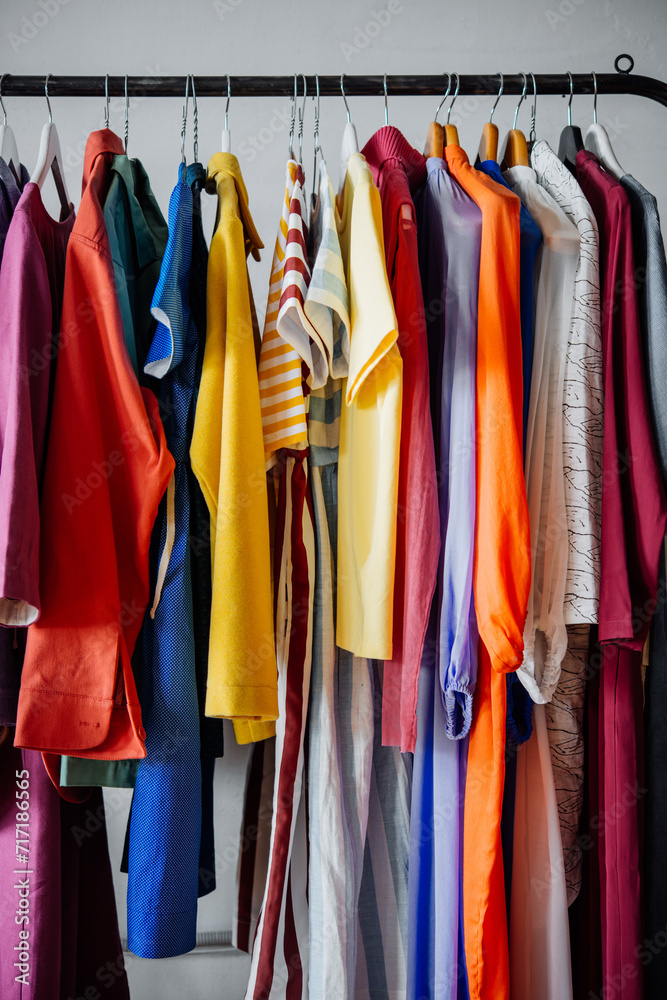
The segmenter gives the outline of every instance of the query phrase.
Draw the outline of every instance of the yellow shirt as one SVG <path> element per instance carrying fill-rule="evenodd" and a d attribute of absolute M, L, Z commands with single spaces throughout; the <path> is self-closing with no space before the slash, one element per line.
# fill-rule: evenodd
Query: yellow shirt
<path fill-rule="evenodd" d="M 258 259 L 262 245 L 249 212 L 247 193 L 236 156 L 218 152 L 208 164 L 208 189 L 217 189 L 218 204 L 216 224 L 210 247 L 207 278 L 207 324 L 205 353 L 190 454 L 192 466 L 203 491 L 211 515 L 212 603 L 206 706 L 206 715 L 234 719 L 238 740 L 247 741 L 253 737 L 252 728 L 264 729 L 278 714 L 277 679 L 271 589 L 268 511 L 263 438 L 257 370 L 258 332 L 246 261 L 249 251 Z"/>
<path fill-rule="evenodd" d="M 338 495 L 337 645 L 359 656 L 381 659 L 392 658 L 392 622 L 402 390 L 402 362 L 397 345 L 397 324 L 385 265 L 380 197 L 365 158 L 357 152 L 350 157 L 342 198 L 339 233 L 350 300 L 350 357 L 340 424 Z"/>

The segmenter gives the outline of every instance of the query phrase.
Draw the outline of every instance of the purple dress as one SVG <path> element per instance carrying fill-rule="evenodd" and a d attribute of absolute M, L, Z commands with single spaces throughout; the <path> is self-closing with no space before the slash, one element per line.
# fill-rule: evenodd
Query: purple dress
<path fill-rule="evenodd" d="M 482 215 L 478 207 L 449 175 L 442 159 L 427 159 L 428 180 L 416 200 L 420 245 L 420 265 L 426 314 L 431 378 L 431 404 L 438 471 L 441 541 L 437 588 L 425 645 L 419 685 L 418 734 L 414 763 L 409 876 L 408 1000 L 454 1000 L 468 996 L 460 916 L 462 826 L 467 748 L 477 664 L 477 630 L 472 587 L 475 511 L 475 424 L 477 317 Z"/>

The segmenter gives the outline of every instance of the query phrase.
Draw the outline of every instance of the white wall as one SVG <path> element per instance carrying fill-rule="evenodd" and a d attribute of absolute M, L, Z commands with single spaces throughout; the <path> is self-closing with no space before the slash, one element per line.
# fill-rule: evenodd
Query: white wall
<path fill-rule="evenodd" d="M 427 0 L 393 0 L 391 17 L 380 15 L 384 27 L 365 29 L 376 13 L 387 9 L 388 0 L 281 0 L 37 0 L 2 0 L 0 7 L 0 73 L 31 74 L 287 74 L 492 72 L 612 72 L 615 55 L 627 51 L 635 58 L 635 72 L 667 79 L 667 4 L 665 0 L 468 0 L 462 3 Z M 278 98 L 231 100 L 230 113 L 233 147 L 242 165 L 256 224 L 267 248 L 260 264 L 249 262 L 258 309 L 263 310 L 271 252 L 283 190 L 290 101 Z M 599 120 L 608 127 L 619 161 L 657 196 L 663 216 L 667 220 L 667 110 L 642 98 L 601 96 L 598 102 Z M 196 957 L 153 963 L 131 958 L 129 971 L 135 999 L 221 997 L 231 1000 L 242 995 L 248 960 L 230 951 L 211 953 L 202 950 Z M 178 169 L 181 99 L 132 99 L 129 154 L 142 159 L 164 213 Z M 54 98 L 52 104 L 65 158 L 70 196 L 78 202 L 83 151 L 87 134 L 103 122 L 102 98 Z M 230 730 L 227 755 L 217 768 L 219 855 L 235 844 L 245 751 L 234 747 Z M 47 108 L 42 98 L 7 98 L 6 105 L 27 168 L 32 169 Z M 430 98 L 390 98 L 390 120 L 420 149 L 436 103 Z M 202 903 L 200 927 L 211 930 L 230 928 L 234 865 L 222 860 L 218 891 Z M 452 118 L 458 125 L 463 146 L 474 156 L 493 98 L 460 97 Z M 335 180 L 345 115 L 341 99 L 322 99 L 321 141 Z M 225 105 L 222 97 L 199 100 L 200 157 L 204 163 L 218 149 Z M 538 98 L 537 135 L 556 145 L 566 118 L 566 102 L 559 97 Z M 361 143 L 384 122 L 382 97 L 349 100 Z M 110 822 L 114 863 L 119 858 L 125 809 L 113 808 Z M 517 98 L 502 98 L 494 118 L 503 133 L 511 124 Z M 574 98 L 573 121 L 585 128 L 592 118 L 592 98 Z M 303 161 L 309 175 L 312 161 L 312 105 L 309 100 Z M 123 135 L 123 100 L 112 99 L 111 126 Z M 214 200 L 206 198 L 205 221 L 209 232 L 214 220 Z M 520 127 L 528 128 L 528 101 L 521 112 Z M 118 877 L 122 923 L 124 877 Z"/>

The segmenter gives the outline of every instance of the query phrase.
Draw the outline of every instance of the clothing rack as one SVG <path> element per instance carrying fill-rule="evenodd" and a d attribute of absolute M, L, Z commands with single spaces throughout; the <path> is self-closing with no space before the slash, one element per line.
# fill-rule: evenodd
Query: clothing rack
<path fill-rule="evenodd" d="M 443 96 L 446 90 L 448 73 L 431 75 L 344 75 L 345 96 L 383 96 L 385 79 L 388 96 Z M 194 76 L 197 97 L 250 97 L 293 96 L 295 76 Z M 623 54 L 615 59 L 617 73 L 596 73 L 597 94 L 632 94 L 653 100 L 667 107 L 667 82 L 650 77 L 630 73 L 634 64 L 631 56 Z M 109 96 L 122 97 L 125 93 L 125 76 L 53 76 L 48 76 L 48 97 L 94 97 L 104 99 L 107 79 Z M 127 76 L 127 97 L 184 97 L 185 76 Z M 450 97 L 455 93 L 457 78 L 459 85 L 458 95 L 498 95 L 500 75 L 452 74 Z M 44 97 L 46 76 L 4 74 L 0 88 L 3 97 L 20 96 Z M 566 73 L 553 74 L 534 74 L 537 95 L 570 95 L 570 75 Z M 341 96 L 341 75 L 306 75 L 306 93 L 314 97 L 318 83 L 320 96 Z M 592 73 L 572 73 L 572 94 L 591 95 L 596 91 Z M 520 95 L 524 89 L 524 78 L 521 73 L 504 74 L 504 95 Z M 528 73 L 527 97 L 532 96 L 532 78 Z M 298 73 L 298 91 L 302 93 L 303 77 Z M 620 60 L 629 60 L 629 68 L 621 68 Z"/>

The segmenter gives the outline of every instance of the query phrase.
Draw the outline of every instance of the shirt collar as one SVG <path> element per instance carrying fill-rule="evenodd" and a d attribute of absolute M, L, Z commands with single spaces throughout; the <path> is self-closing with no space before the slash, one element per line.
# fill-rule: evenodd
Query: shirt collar
<path fill-rule="evenodd" d="M 399 161 L 407 176 L 412 195 L 425 183 L 427 174 L 426 162 L 421 153 L 414 149 L 400 131 L 393 126 L 384 126 L 375 133 L 366 144 L 362 151 L 373 173 L 376 183 L 380 171 L 385 162 L 390 159 Z"/>
<path fill-rule="evenodd" d="M 453 162 L 458 162 L 469 165 L 469 159 L 464 149 L 459 145 L 455 144 L 451 144 L 444 147 L 444 158 L 447 164 L 451 164 Z"/>
<path fill-rule="evenodd" d="M 113 156 L 125 153 L 121 139 L 110 130 L 106 128 L 90 133 L 86 144 L 82 184 L 82 192 L 86 189 L 96 159 L 101 155 Z"/>
<path fill-rule="evenodd" d="M 513 185 L 519 181 L 527 181 L 531 183 L 537 183 L 537 176 L 533 168 L 525 165 L 517 165 L 507 169 L 501 174 L 508 185 Z"/>
<path fill-rule="evenodd" d="M 239 208 L 245 231 L 246 246 L 256 260 L 260 259 L 259 251 L 264 246 L 258 234 L 249 209 L 249 201 L 247 191 L 236 156 L 230 153 L 216 153 L 211 158 L 208 165 L 207 178 L 207 191 L 213 185 L 217 186 L 218 178 L 224 174 L 231 176 L 234 181 L 238 198 Z"/>

